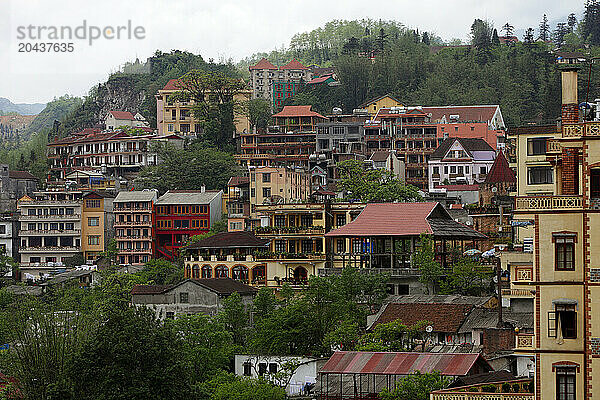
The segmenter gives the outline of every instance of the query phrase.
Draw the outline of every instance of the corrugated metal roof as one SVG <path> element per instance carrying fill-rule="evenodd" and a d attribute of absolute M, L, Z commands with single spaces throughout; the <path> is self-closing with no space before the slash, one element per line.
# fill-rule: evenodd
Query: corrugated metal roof
<path fill-rule="evenodd" d="M 214 199 L 223 193 L 220 191 L 168 191 L 156 201 L 156 205 L 173 205 L 196 204 L 209 204 Z"/>
<path fill-rule="evenodd" d="M 155 191 L 149 190 L 151 191 L 125 191 L 119 192 L 117 196 L 114 201 L 117 203 L 122 202 L 145 201 L 151 201 L 156 198 L 157 195 Z"/>
<path fill-rule="evenodd" d="M 417 372 L 426 373 L 437 371 L 446 376 L 467 376 L 476 363 L 482 363 L 485 369 L 492 369 L 480 354 L 472 353 L 461 354 L 398 352 L 342 352 L 335 352 L 319 372 L 325 374 L 371 374 L 394 375 L 409 375 Z"/>

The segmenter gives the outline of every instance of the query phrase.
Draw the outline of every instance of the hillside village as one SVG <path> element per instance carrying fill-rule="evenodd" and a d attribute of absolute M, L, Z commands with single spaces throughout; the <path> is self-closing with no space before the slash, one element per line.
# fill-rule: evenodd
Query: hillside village
<path fill-rule="evenodd" d="M 575 22 L 549 37 L 515 36 L 509 23 L 503 35 L 476 19 L 470 44 L 448 44 L 428 33 L 408 32 L 433 54 L 473 51 L 473 57 L 492 57 L 492 52 L 540 52 L 552 68 L 544 76 L 556 78 L 546 86 L 551 118 L 540 114 L 523 117 L 526 105 L 511 104 L 508 119 L 502 102 L 414 102 L 398 96 L 398 86 L 368 87 L 359 98 L 348 97 L 350 62 L 375 66 L 391 53 L 383 27 L 374 42 L 347 39 L 338 62 L 309 63 L 295 56 L 282 60 L 263 53 L 237 73 L 231 64 L 212 68 L 191 57 L 200 67 L 135 79 L 146 95 L 117 86 L 131 78 L 117 74 L 82 101 L 66 98 L 49 111 L 25 144 L 0 164 L 0 337 L 0 387 L 3 398 L 44 399 L 58 398 L 337 399 L 527 400 L 596 398 L 591 389 L 600 377 L 599 269 L 594 264 L 598 256 L 596 216 L 600 201 L 600 92 L 597 72 L 598 44 L 570 43 L 577 36 Z M 10 142 L 36 120 L 34 116 L 0 116 L 0 134 Z M 156 60 L 189 56 L 176 52 L 152 58 Z M 600 3 L 589 4 L 600 16 Z"/>

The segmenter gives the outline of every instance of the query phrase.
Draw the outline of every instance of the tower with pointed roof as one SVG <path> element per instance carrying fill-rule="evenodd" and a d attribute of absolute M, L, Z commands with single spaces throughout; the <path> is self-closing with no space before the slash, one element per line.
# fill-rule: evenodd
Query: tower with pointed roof
<path fill-rule="evenodd" d="M 297 60 L 293 59 L 285 65 L 277 67 L 265 58 L 263 58 L 256 64 L 249 67 L 253 94 L 252 98 L 263 98 L 270 101 L 274 110 L 280 110 L 285 99 L 292 97 L 298 90 L 302 82 L 307 82 L 311 80 L 313 76 L 312 71 Z"/>

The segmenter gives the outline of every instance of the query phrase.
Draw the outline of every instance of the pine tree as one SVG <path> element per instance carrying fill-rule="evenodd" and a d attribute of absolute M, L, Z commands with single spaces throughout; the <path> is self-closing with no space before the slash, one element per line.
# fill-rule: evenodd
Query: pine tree
<path fill-rule="evenodd" d="M 499 45 L 500 43 L 499 37 L 496 29 L 494 29 L 493 32 L 491 42 L 493 46 Z"/>
<path fill-rule="evenodd" d="M 428 32 L 424 32 L 422 38 L 422 42 L 427 45 L 430 45 L 430 40 Z"/>
<path fill-rule="evenodd" d="M 502 28 L 502 29 L 505 33 L 505 36 L 508 37 L 513 36 L 514 28 L 511 24 L 507 22 Z"/>
<path fill-rule="evenodd" d="M 577 23 L 577 19 L 575 14 L 573 13 L 571 13 L 568 17 L 567 22 L 569 29 L 571 33 L 573 32 Z"/>
<path fill-rule="evenodd" d="M 524 42 L 529 44 L 534 42 L 534 29 L 530 27 L 525 32 L 523 39 Z"/>
<path fill-rule="evenodd" d="M 582 21 L 582 29 L 583 39 L 589 42 L 590 45 L 600 45 L 600 0 L 588 0 L 586 4 L 585 3 L 584 17 Z"/>
<path fill-rule="evenodd" d="M 548 19 L 546 14 L 544 14 L 539 26 L 540 31 L 539 34 L 538 39 L 540 39 L 543 41 L 548 41 L 550 38 L 550 29 L 548 23 Z"/>

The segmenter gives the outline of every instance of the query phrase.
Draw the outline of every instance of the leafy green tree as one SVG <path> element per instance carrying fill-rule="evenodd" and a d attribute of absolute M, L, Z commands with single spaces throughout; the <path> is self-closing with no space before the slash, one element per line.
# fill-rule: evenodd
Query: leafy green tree
<path fill-rule="evenodd" d="M 223 300 L 223 307 L 218 315 L 218 319 L 233 336 L 233 340 L 234 344 L 241 346 L 245 345 L 247 337 L 249 325 L 249 316 L 248 311 L 245 306 L 239 293 L 235 292 Z"/>
<path fill-rule="evenodd" d="M 364 202 L 382 202 L 405 201 L 409 202 L 422 200 L 417 188 L 411 185 L 406 185 L 392 173 L 381 169 L 367 169 L 362 162 L 354 160 L 347 160 L 338 164 L 338 169 L 340 176 L 339 186 L 346 192 L 346 197 L 350 199 L 357 199 Z"/>
<path fill-rule="evenodd" d="M 332 349 L 336 348 L 341 350 L 348 351 L 354 350 L 355 346 L 359 339 L 360 335 L 358 325 L 358 323 L 347 320 L 341 323 L 334 329 L 326 334 L 324 338 L 324 345 Z"/>
<path fill-rule="evenodd" d="M 175 284 L 183 280 L 183 268 L 172 263 L 164 259 L 152 259 L 144 265 L 144 268 L 136 274 L 147 284 L 164 285 L 171 284 Z"/>
<path fill-rule="evenodd" d="M 376 325 L 372 332 L 366 334 L 359 338 L 357 345 L 354 347 L 359 351 L 413 351 L 414 340 L 421 339 L 424 329 L 429 323 L 426 321 L 421 321 L 409 327 L 404 324 L 399 320 L 395 320 L 390 322 Z"/>
<path fill-rule="evenodd" d="M 6 248 L 4 247 L 0 247 L 0 276 L 5 276 L 8 272 L 17 268 L 18 268 L 18 265 L 13 258 L 7 255 L 6 254 Z"/>
<path fill-rule="evenodd" d="M 186 364 L 181 354 L 184 348 L 182 336 L 169 324 L 163 325 L 156 319 L 153 310 L 136 307 L 104 311 L 98 317 L 100 322 L 91 333 L 87 334 L 75 353 L 69 369 L 74 399 L 117 399 L 182 398 L 189 390 L 189 381 L 186 374 Z"/>
<path fill-rule="evenodd" d="M 484 49 L 490 47 L 493 31 L 493 27 L 492 23 L 486 20 L 475 19 L 471 27 L 471 37 L 472 45 L 477 48 Z"/>
<path fill-rule="evenodd" d="M 152 148 L 163 162 L 157 165 L 144 167 L 135 181 L 135 188 L 156 188 L 162 193 L 172 189 L 187 190 L 199 190 L 203 184 L 209 190 L 221 189 L 225 187 L 230 177 L 235 175 L 239 169 L 232 155 L 201 143 L 196 143 L 185 149 L 178 149 L 172 146 L 158 144 Z"/>
<path fill-rule="evenodd" d="M 400 382 L 395 385 L 394 389 L 390 390 L 385 389 L 379 396 L 382 400 L 428 400 L 430 392 L 446 388 L 450 385 L 451 381 L 449 378 L 442 376 L 438 371 L 431 373 L 423 373 L 417 372 L 416 374 L 405 377 Z"/>
<path fill-rule="evenodd" d="M 259 98 L 249 100 L 246 104 L 246 112 L 250 122 L 252 128 L 254 128 L 258 131 L 264 131 L 267 127 L 270 121 L 272 113 L 271 112 L 271 104 L 265 99 Z"/>
<path fill-rule="evenodd" d="M 447 277 L 440 285 L 441 293 L 446 294 L 455 294 L 475 296 L 481 296 L 490 293 L 490 284 L 493 273 L 489 267 L 485 267 L 479 266 L 472 258 L 462 257 L 453 266 Z"/>
<path fill-rule="evenodd" d="M 216 386 L 209 400 L 284 400 L 286 397 L 285 390 L 262 378 L 257 379 L 232 377 L 223 382 L 222 379 Z"/>
<path fill-rule="evenodd" d="M 419 240 L 419 245 L 414 257 L 414 263 L 419 270 L 419 281 L 424 284 L 427 288 L 428 293 L 433 294 L 436 288 L 440 283 L 444 276 L 444 271 L 441 265 L 435 260 L 435 256 L 432 235 L 421 234 Z"/>

